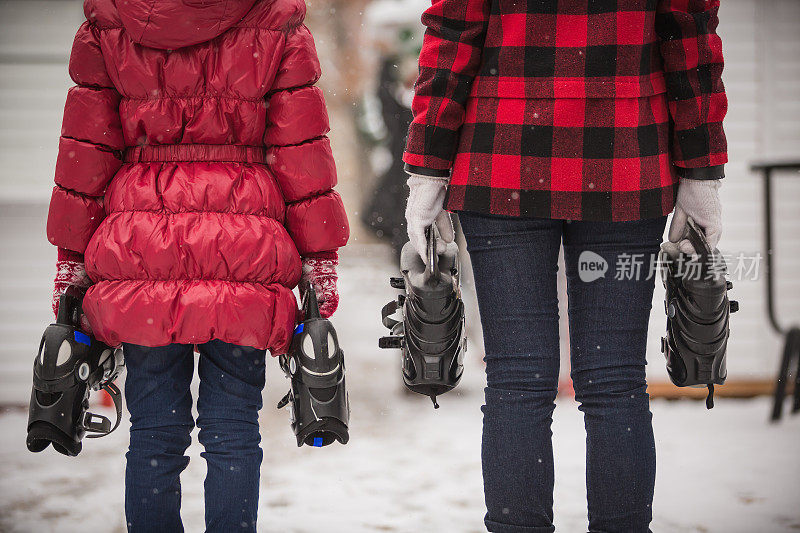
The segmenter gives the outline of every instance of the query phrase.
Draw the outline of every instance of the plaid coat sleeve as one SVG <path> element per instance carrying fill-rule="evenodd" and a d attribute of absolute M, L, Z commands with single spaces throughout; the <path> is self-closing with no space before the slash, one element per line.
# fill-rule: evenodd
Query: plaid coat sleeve
<path fill-rule="evenodd" d="M 722 42 L 716 33 L 720 0 L 659 0 L 657 9 L 656 26 L 666 79 L 670 115 L 673 123 L 672 161 L 681 176 L 696 179 L 716 179 L 724 176 L 723 164 L 727 161 L 727 145 L 722 123 L 727 110 L 727 98 L 721 76 L 723 68 Z"/>
<path fill-rule="evenodd" d="M 404 159 L 408 170 L 418 174 L 448 177 L 452 166 L 458 142 L 459 131 L 464 121 L 466 104 L 473 81 L 478 71 L 489 17 L 490 0 L 433 0 L 432 5 L 422 16 L 422 23 L 427 27 L 419 59 L 419 76 L 415 86 L 415 95 L 412 105 L 414 118 L 410 127 Z"/>

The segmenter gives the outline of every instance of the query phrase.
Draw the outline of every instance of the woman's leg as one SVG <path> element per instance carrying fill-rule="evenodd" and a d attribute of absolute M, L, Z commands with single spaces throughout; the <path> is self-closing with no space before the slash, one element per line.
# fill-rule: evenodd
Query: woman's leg
<path fill-rule="evenodd" d="M 664 217 L 633 222 L 573 222 L 565 225 L 564 242 L 568 289 L 572 375 L 576 398 L 581 403 L 587 435 L 587 459 L 586 476 L 590 532 L 618 533 L 638 533 L 650 531 L 655 473 L 655 448 L 645 376 L 647 333 L 656 272 L 651 267 L 660 245 L 666 221 Z M 594 279 L 590 265 L 603 262 L 609 266 L 604 276 Z"/>
<path fill-rule="evenodd" d="M 198 401 L 198 414 L 199 440 L 206 450 L 202 454 L 207 463 L 207 476 L 205 482 L 205 514 L 207 531 L 211 533 L 237 531 L 256 532 L 261 456 L 258 412 L 262 406 L 262 393 L 265 383 L 265 351 L 230 344 L 215 340 L 198 346 L 201 354 L 199 365 L 200 387 Z"/>
<path fill-rule="evenodd" d="M 131 533 L 158 532 L 171 533 L 183 531 L 180 515 L 181 491 L 179 476 L 190 460 L 183 454 L 191 441 L 190 433 L 194 424 L 191 411 L 192 403 L 190 388 L 194 367 L 193 346 L 176 344 L 155 348 L 124 344 L 124 353 L 127 370 L 125 386 L 125 399 L 131 416 L 130 445 L 127 453 L 125 505 L 128 528 Z"/>
<path fill-rule="evenodd" d="M 484 337 L 487 384 L 485 391 L 482 452 L 484 486 L 487 511 L 485 523 L 489 531 L 507 533 L 552 532 L 554 475 L 550 427 L 557 388 L 559 364 L 558 314 L 556 273 L 562 222 L 542 219 L 513 219 L 461 213 L 459 217 L 467 242 L 472 263 Z"/>

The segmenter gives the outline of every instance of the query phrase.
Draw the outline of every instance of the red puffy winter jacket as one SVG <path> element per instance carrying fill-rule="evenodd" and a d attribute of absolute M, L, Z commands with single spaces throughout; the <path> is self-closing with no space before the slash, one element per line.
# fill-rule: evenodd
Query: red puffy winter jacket
<path fill-rule="evenodd" d="M 340 197 L 333 189 L 336 173 L 328 138 L 329 124 L 322 92 L 314 86 L 321 73 L 311 33 L 302 23 L 306 8 L 302 0 L 85 0 L 86 20 L 75 37 L 68 71 L 76 84 L 67 97 L 47 229 L 49 240 L 58 247 L 85 254 L 86 270 L 95 283 L 84 298 L 84 309 L 97 337 L 110 344 L 125 342 L 156 346 L 172 343 L 202 343 L 213 339 L 280 352 L 287 348 L 295 322 L 296 303 L 292 290 L 301 276 L 301 257 L 335 250 L 347 242 L 349 227 Z"/>

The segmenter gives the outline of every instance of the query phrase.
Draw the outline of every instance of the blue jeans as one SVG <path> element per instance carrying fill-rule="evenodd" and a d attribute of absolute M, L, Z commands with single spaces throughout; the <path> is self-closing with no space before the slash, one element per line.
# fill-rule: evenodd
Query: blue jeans
<path fill-rule="evenodd" d="M 630 222 L 570 222 L 559 220 L 497 217 L 461 212 L 459 216 L 472 262 L 484 336 L 487 383 L 485 391 L 482 454 L 487 529 L 492 532 L 511 533 L 552 532 L 554 474 L 551 425 L 559 376 L 559 330 L 557 292 L 557 258 L 563 240 L 567 278 L 571 371 L 575 394 L 584 415 L 586 434 L 586 474 L 589 532 L 636 533 L 649 531 L 655 474 L 655 448 L 645 376 L 647 331 L 655 278 L 650 273 L 652 255 L 658 252 L 667 217 Z M 630 275 L 636 269 L 623 269 L 619 280 L 617 266 L 640 263 L 639 276 Z M 609 269 L 602 276 L 603 260 Z"/>
<path fill-rule="evenodd" d="M 127 455 L 125 507 L 129 532 L 183 532 L 180 514 L 181 495 L 180 475 L 190 460 L 184 454 L 191 441 L 190 433 L 194 426 L 190 385 L 193 375 L 195 358 L 192 345 L 175 344 L 154 348 L 125 344 L 124 349 L 127 371 L 125 386 L 126 403 L 131 415 L 130 443 Z M 197 402 L 199 439 L 205 450 L 202 454 L 208 465 L 205 486 L 205 523 L 208 532 L 256 531 L 261 456 L 258 412 L 262 405 L 262 393 L 265 383 L 265 351 L 233 345 L 216 340 L 201 345 L 198 368 L 200 384 Z"/>

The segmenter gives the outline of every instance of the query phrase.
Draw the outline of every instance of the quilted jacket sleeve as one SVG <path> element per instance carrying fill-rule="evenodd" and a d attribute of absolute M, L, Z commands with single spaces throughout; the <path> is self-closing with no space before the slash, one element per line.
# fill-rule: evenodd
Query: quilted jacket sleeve
<path fill-rule="evenodd" d="M 727 162 L 727 145 L 722 123 L 727 111 L 727 98 L 721 76 L 723 68 L 722 40 L 716 33 L 720 0 L 659 0 L 656 19 L 656 30 L 660 40 L 660 48 L 665 70 L 670 113 L 674 128 L 672 143 L 672 161 L 682 176 L 695 179 L 716 179 L 724 176 L 723 164 Z"/>
<path fill-rule="evenodd" d="M 464 120 L 466 103 L 472 84 L 480 66 L 481 56 L 489 18 L 489 0 L 433 0 L 432 5 L 422 16 L 422 23 L 427 27 L 419 59 L 419 76 L 415 86 L 415 94 L 412 104 L 414 119 L 410 126 L 404 160 L 408 171 L 418 174 L 447 177 L 450 172 L 457 147 L 459 132 Z"/>
<path fill-rule="evenodd" d="M 320 252 L 333 251 L 346 244 L 349 236 L 349 226 L 341 198 L 333 188 L 338 180 L 328 137 L 329 121 L 322 91 L 314 85 L 320 77 L 320 67 L 312 36 L 306 26 L 302 25 L 288 31 L 283 58 L 272 91 L 267 100 L 267 124 L 264 141 L 268 148 L 267 159 L 280 187 L 287 205 L 285 225 L 299 252 L 304 257 Z"/>
<path fill-rule="evenodd" d="M 50 242 L 58 247 L 83 254 L 92 235 L 104 217 L 103 196 L 108 183 L 121 166 L 121 151 L 124 147 L 119 111 L 120 95 L 115 89 L 107 73 L 100 48 L 98 30 L 87 21 L 77 31 L 70 58 L 69 73 L 76 85 L 69 90 L 65 107 L 55 173 L 55 185 L 51 199 L 47 224 L 47 235 Z"/>

